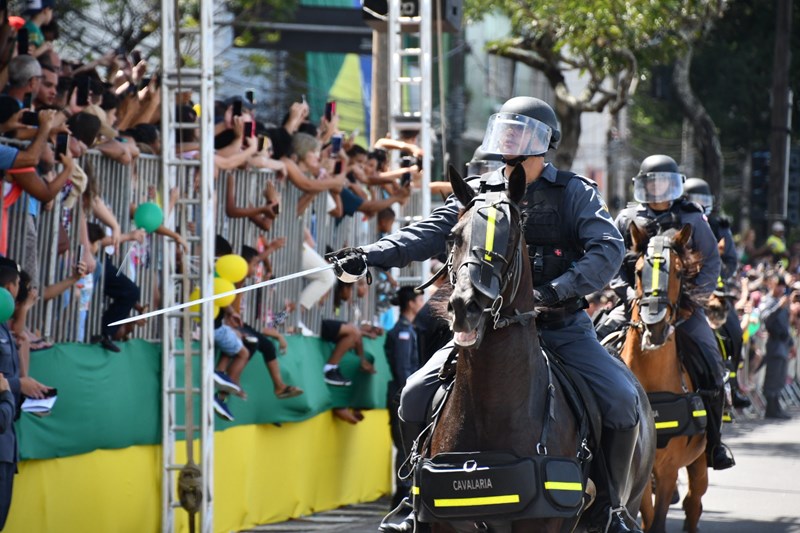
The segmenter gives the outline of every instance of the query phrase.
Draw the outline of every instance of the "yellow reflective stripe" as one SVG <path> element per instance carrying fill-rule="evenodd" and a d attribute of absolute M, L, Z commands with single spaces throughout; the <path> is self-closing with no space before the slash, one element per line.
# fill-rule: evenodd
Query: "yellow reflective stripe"
<path fill-rule="evenodd" d="M 729 377 L 731 378 L 735 378 L 737 374 L 735 371 L 730 371 L 729 373 Z"/>
<path fill-rule="evenodd" d="M 517 494 L 512 494 L 508 495 L 504 495 L 487 497 L 462 498 L 440 499 L 434 499 L 434 507 L 461 507 L 485 505 L 493 505 L 519 503 L 521 497 Z"/>
<path fill-rule="evenodd" d="M 656 422 L 654 427 L 658 430 L 659 429 L 664 429 L 678 427 L 680 422 L 676 421 L 666 421 L 664 422 Z"/>
<path fill-rule="evenodd" d="M 696 410 L 692 412 L 693 417 L 702 417 L 707 415 L 707 413 L 705 409 L 701 410 Z"/>
<path fill-rule="evenodd" d="M 577 482 L 561 482 L 549 481 L 544 483 L 544 488 L 547 490 L 555 490 L 578 491 L 583 491 L 583 487 L 581 483 Z"/>
<path fill-rule="evenodd" d="M 411 491 L 412 494 L 417 495 L 420 493 L 420 490 L 418 486 L 412 486 Z"/>
<path fill-rule="evenodd" d="M 486 250 L 490 252 L 493 251 L 493 246 L 495 233 L 496 217 L 496 209 L 494 206 L 490 206 L 488 210 L 487 219 L 487 226 L 485 242 L 486 242 Z M 491 262 L 491 254 L 485 254 L 485 260 Z"/>
<path fill-rule="evenodd" d="M 732 418 L 729 414 L 724 414 L 722 418 L 723 422 L 732 422 L 733 419 Z"/>
<path fill-rule="evenodd" d="M 652 280 L 652 284 L 651 288 L 653 296 L 658 295 L 658 291 L 660 268 L 660 256 L 656 256 L 654 259 Z"/>

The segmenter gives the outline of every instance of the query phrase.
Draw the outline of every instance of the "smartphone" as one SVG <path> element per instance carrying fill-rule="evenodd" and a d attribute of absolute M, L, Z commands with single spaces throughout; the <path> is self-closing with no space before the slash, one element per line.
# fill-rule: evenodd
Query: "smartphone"
<path fill-rule="evenodd" d="M 254 104 L 254 89 L 248 89 L 245 93 L 245 97 L 250 104 Z"/>
<path fill-rule="evenodd" d="M 401 168 L 407 168 L 411 166 L 415 162 L 415 158 L 408 156 L 402 156 L 400 164 Z M 410 184 L 411 176 L 411 172 L 404 172 L 401 177 L 400 184 L 405 187 Z"/>
<path fill-rule="evenodd" d="M 264 136 L 258 136 L 257 145 L 257 151 L 260 152 L 263 150 L 264 144 L 265 141 Z"/>
<path fill-rule="evenodd" d="M 23 124 L 31 126 L 38 126 L 39 122 L 38 121 L 38 112 L 27 111 L 22 114 L 20 121 Z"/>
<path fill-rule="evenodd" d="M 133 65 L 135 65 L 141 62 L 142 58 L 141 53 L 139 50 L 133 50 L 135 51 L 131 52 L 131 57 Z"/>
<path fill-rule="evenodd" d="M 89 102 L 90 83 L 91 83 L 89 76 L 79 79 L 77 82 L 77 89 L 76 104 L 80 106 L 87 106 Z"/>
<path fill-rule="evenodd" d="M 244 137 L 249 138 L 253 136 L 253 122 L 251 121 L 249 122 L 245 122 L 244 125 Z"/>
<path fill-rule="evenodd" d="M 32 101 L 33 95 L 32 93 L 28 93 L 24 95 L 23 104 L 23 108 L 28 109 L 32 108 Z"/>
<path fill-rule="evenodd" d="M 242 101 L 238 99 L 233 102 L 232 116 L 241 116 L 242 112 Z"/>
<path fill-rule="evenodd" d="M 58 133 L 56 141 L 56 158 L 58 159 L 60 155 L 67 154 L 69 142 L 69 134 L 65 133 Z"/>
<path fill-rule="evenodd" d="M 336 175 L 340 174 L 342 170 L 342 162 L 341 160 L 337 160 L 335 163 L 334 170 L 333 174 Z"/>
<path fill-rule="evenodd" d="M 49 398 L 57 396 L 58 393 L 56 388 L 50 388 L 44 393 L 45 397 Z"/>
<path fill-rule="evenodd" d="M 18 55 L 29 55 L 29 36 L 28 29 L 23 27 L 18 30 L 17 35 Z"/>
<path fill-rule="evenodd" d="M 326 103 L 325 108 L 324 115 L 327 121 L 331 121 L 332 117 L 336 114 L 336 101 L 330 101 Z"/>
<path fill-rule="evenodd" d="M 84 250 L 84 246 L 79 244 L 78 248 L 77 253 L 75 260 L 75 265 L 77 266 L 82 260 Z"/>
<path fill-rule="evenodd" d="M 343 138 L 341 134 L 336 134 L 332 136 L 331 141 L 332 148 L 331 152 L 331 156 L 334 156 L 338 154 L 342 147 Z"/>

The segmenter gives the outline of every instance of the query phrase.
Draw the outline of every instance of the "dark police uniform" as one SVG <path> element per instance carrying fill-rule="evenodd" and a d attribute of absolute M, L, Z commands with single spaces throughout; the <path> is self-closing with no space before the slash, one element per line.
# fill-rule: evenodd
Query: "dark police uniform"
<path fill-rule="evenodd" d="M 19 417 L 21 401 L 21 388 L 19 376 L 19 357 L 15 340 L 6 324 L 0 324 L 0 372 L 7 378 L 10 388 L 10 392 L 2 392 L 2 416 L 0 420 L 0 531 L 4 527 L 9 510 L 11 501 L 14 477 L 18 458 L 17 440 L 13 421 Z"/>
<path fill-rule="evenodd" d="M 395 460 L 395 473 L 396 491 L 393 497 L 392 507 L 396 507 L 404 497 L 409 496 L 412 482 L 410 478 L 404 479 L 399 478 L 398 472 L 409 454 L 416 434 L 404 434 L 412 432 L 404 432 L 398 417 L 399 395 L 408 378 L 419 369 L 420 363 L 418 339 L 414 326 L 405 316 L 401 315 L 397 323 L 387 334 L 384 349 L 393 379 L 388 383 L 387 396 L 387 406 L 389 413 L 392 441 L 397 449 Z"/>
<path fill-rule="evenodd" d="M 528 185 L 521 207 L 524 213 L 526 239 L 529 245 L 535 284 L 549 284 L 554 288 L 562 305 L 560 310 L 537 322 L 542 340 L 564 359 L 564 363 L 584 377 L 596 393 L 596 400 L 603 414 L 604 426 L 615 429 L 632 429 L 638 422 L 636 388 L 623 365 L 614 359 L 600 346 L 590 319 L 578 303 L 583 296 L 603 288 L 620 266 L 624 252 L 623 241 L 593 183 L 569 173 L 558 172 L 554 166 L 546 164 L 539 179 Z M 435 210 L 425 219 L 363 248 L 368 264 L 384 268 L 405 266 L 412 261 L 421 261 L 440 253 L 445 249 L 446 238 L 457 221 L 461 203 L 451 195 L 445 204 Z M 424 422 L 430 399 L 440 384 L 438 373 L 453 347 L 452 341 L 434 355 L 421 369 L 409 378 L 402 395 L 400 414 L 406 422 L 419 423 Z M 472 187 L 506 187 L 507 180 L 502 169 L 469 181 Z"/>

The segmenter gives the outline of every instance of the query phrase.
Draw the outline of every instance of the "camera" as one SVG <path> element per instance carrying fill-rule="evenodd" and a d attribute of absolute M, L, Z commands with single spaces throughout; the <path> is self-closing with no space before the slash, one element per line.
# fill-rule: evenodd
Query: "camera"
<path fill-rule="evenodd" d="M 416 158 L 411 156 L 402 156 L 400 162 L 400 168 L 408 168 L 416 163 Z M 402 174 L 400 182 L 402 186 L 409 186 L 411 179 L 411 172 L 406 172 Z"/>

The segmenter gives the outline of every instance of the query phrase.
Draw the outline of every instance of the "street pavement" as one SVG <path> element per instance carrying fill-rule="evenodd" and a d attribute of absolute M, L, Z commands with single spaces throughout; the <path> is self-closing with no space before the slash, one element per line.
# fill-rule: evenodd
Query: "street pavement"
<path fill-rule="evenodd" d="M 710 485 L 703 499 L 703 512 L 700 525 L 702 533 L 800 533 L 800 409 L 792 409 L 793 419 L 788 421 L 748 420 L 741 416 L 735 424 L 725 426 L 723 439 L 733 451 L 738 465 L 725 471 L 709 471 Z M 373 502 L 362 503 L 282 523 L 266 525 L 247 530 L 248 533 L 374 533 L 388 507 L 388 498 Z M 679 504 L 671 507 L 668 517 L 668 532 L 681 533 L 684 516 Z M 682 497 L 686 491 L 686 476 L 684 470 L 678 480 Z"/>

